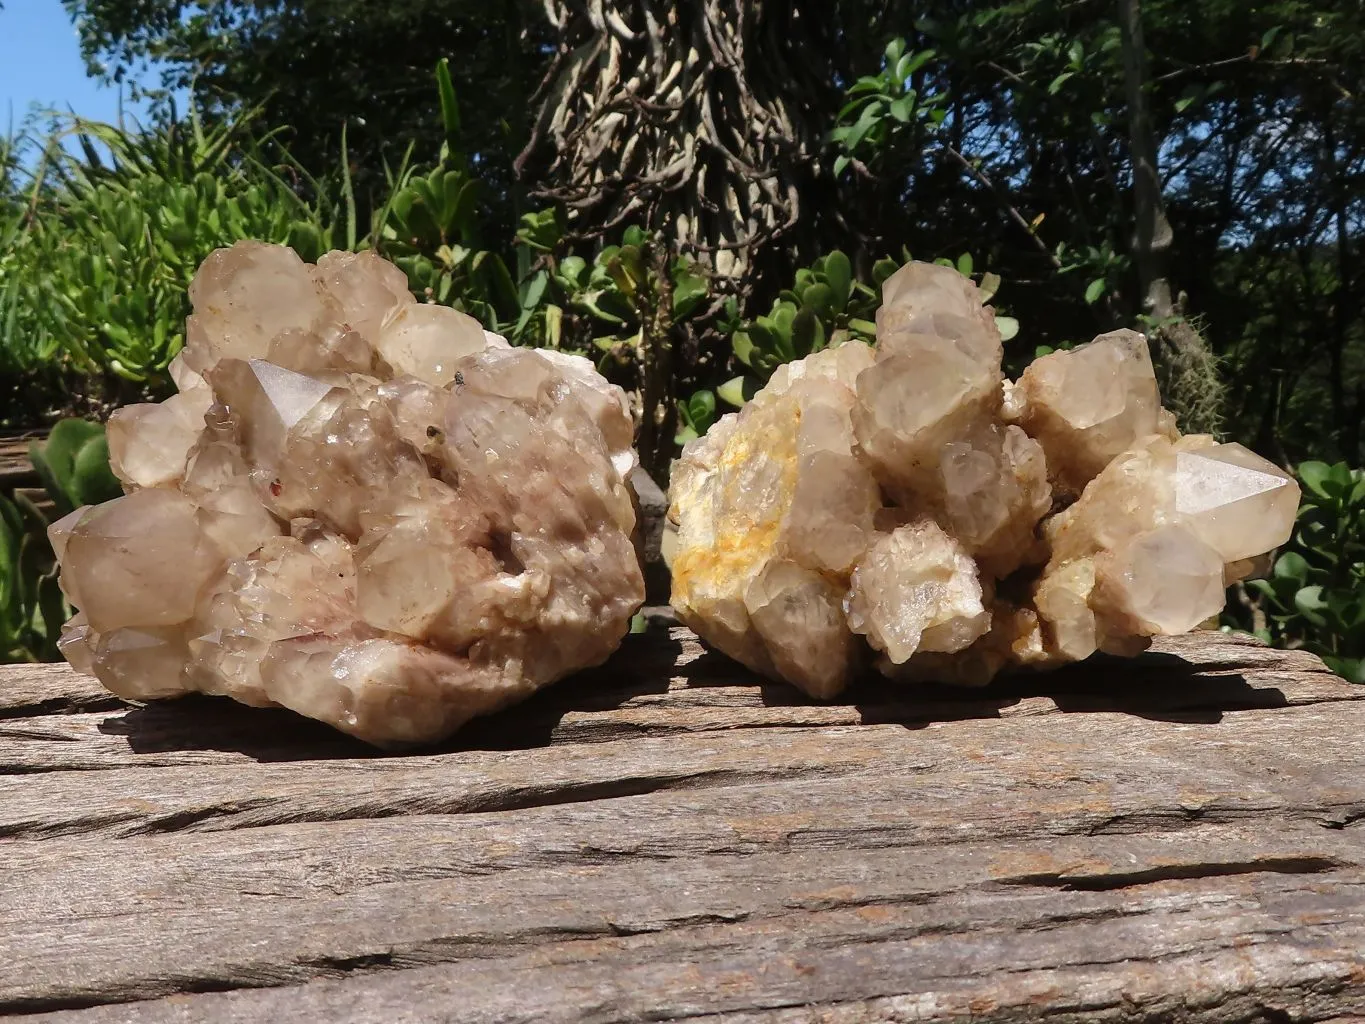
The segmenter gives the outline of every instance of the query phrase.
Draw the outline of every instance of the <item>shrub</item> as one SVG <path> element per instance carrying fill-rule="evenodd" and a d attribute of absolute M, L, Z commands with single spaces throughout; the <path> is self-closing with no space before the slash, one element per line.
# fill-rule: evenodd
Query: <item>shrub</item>
<path fill-rule="evenodd" d="M 53 404 L 71 406 L 85 389 L 106 392 L 112 402 L 156 394 L 166 388 L 166 366 L 183 344 L 184 321 L 189 311 L 186 289 L 198 265 L 213 250 L 245 237 L 287 243 L 309 260 L 336 244 L 335 211 L 321 188 L 297 176 L 281 150 L 275 167 L 268 160 L 271 144 L 249 136 L 250 116 L 206 130 L 193 113 L 186 122 L 168 121 L 143 132 L 75 119 L 63 122 L 49 139 L 23 203 L 16 203 L 13 183 L 0 220 L 0 375 L 53 390 L 74 379 L 73 395 L 46 395 Z M 76 138 L 81 155 L 68 154 L 60 144 L 67 136 Z"/>
<path fill-rule="evenodd" d="M 1306 649 L 1321 656 L 1332 670 L 1353 682 L 1365 683 L 1365 472 L 1340 463 L 1304 462 L 1297 468 L 1304 495 L 1293 538 L 1280 552 L 1267 579 L 1249 581 L 1244 587 L 1252 598 L 1244 607 L 1230 606 L 1231 625 L 1247 628 L 1274 646 Z"/>
<path fill-rule="evenodd" d="M 19 661 L 51 661 L 60 658 L 56 645 L 62 625 L 72 613 L 58 586 L 56 560 L 47 536 L 48 517 L 21 492 L 12 499 L 0 496 L 0 663 Z M 55 425 L 46 443 L 34 445 L 30 453 L 58 518 L 79 506 L 106 501 L 121 494 L 119 485 L 109 469 L 104 427 L 81 419 L 66 419 Z"/>

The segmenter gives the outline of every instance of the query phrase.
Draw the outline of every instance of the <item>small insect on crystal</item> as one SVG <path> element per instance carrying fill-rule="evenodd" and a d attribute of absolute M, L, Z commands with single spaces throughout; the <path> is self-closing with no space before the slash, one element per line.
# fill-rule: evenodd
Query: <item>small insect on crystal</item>
<path fill-rule="evenodd" d="M 454 381 L 457 391 L 464 386 L 465 382 L 463 375 L 461 371 L 456 371 L 454 377 Z"/>

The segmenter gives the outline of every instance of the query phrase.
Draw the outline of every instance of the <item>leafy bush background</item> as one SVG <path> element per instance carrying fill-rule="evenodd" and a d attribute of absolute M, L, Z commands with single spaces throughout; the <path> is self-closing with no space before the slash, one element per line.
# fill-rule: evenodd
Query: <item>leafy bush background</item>
<path fill-rule="evenodd" d="M 712 147 L 733 147 L 728 163 L 668 178 L 674 144 L 701 131 L 689 102 L 621 107 L 630 130 L 612 128 L 610 106 L 585 107 L 589 89 L 656 89 L 644 35 L 618 38 L 622 59 L 566 91 L 554 76 L 604 32 L 578 0 L 500 6 L 408 0 L 383 7 L 345 0 L 299 5 L 185 2 L 167 19 L 162 0 L 69 0 L 90 57 L 109 73 L 151 56 L 195 99 L 184 115 L 167 105 L 147 128 L 33 120 L 0 144 L 0 424 L 25 428 L 166 393 L 166 366 L 182 342 L 186 284 L 207 252 L 245 236 L 288 243 L 309 259 L 328 248 L 374 248 L 402 266 L 417 297 L 462 308 L 517 342 L 585 353 L 633 396 L 644 463 L 662 482 L 678 446 L 753 393 L 781 362 L 872 332 L 881 281 L 912 255 L 949 261 L 994 296 L 1011 366 L 1120 325 L 1148 331 L 1167 395 L 1187 427 L 1216 429 L 1301 472 L 1308 498 L 1296 535 L 1267 580 L 1237 590 L 1226 620 L 1281 644 L 1318 649 L 1347 677 L 1360 678 L 1359 476 L 1365 337 L 1358 237 L 1365 214 L 1365 129 L 1349 99 L 1363 89 L 1360 12 L 1285 1 L 1245 9 L 1208 0 L 1146 0 L 1145 74 L 1138 93 L 1124 93 L 1125 38 L 1111 3 L 924 4 L 877 19 L 857 0 L 813 13 L 799 0 L 765 7 L 761 18 L 797 18 L 780 51 L 716 77 L 717 54 L 682 54 L 697 89 L 714 98 Z M 1133 225 L 1144 213 L 1131 170 L 1133 95 L 1141 97 L 1163 172 L 1158 199 L 1174 231 L 1163 279 L 1171 285 L 1170 309 L 1155 310 Z M 735 220 L 724 194 L 759 158 L 777 227 L 737 257 L 706 232 Z M 761 153 L 749 128 L 760 120 L 788 136 Z M 621 25 L 641 20 L 633 0 L 604 0 Z M 456 56 L 431 82 L 431 59 L 443 51 Z M 626 139 L 648 139 L 645 165 Z"/>

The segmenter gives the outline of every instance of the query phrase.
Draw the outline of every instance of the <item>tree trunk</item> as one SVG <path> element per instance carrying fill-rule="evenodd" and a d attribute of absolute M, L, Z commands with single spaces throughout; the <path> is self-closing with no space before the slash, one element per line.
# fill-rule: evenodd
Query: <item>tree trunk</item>
<path fill-rule="evenodd" d="M 815 174 L 821 142 L 820 99 L 834 88 L 822 55 L 829 52 L 826 14 L 814 0 L 695 0 L 684 4 L 657 0 L 544 0 L 545 12 L 557 35 L 557 51 L 537 96 L 540 106 L 532 137 L 516 162 L 521 173 L 535 160 L 541 198 L 564 204 L 572 231 L 603 241 L 633 223 L 661 233 L 674 249 L 698 259 L 713 270 L 716 292 L 747 296 L 755 269 L 755 249 L 791 234 L 802 214 L 802 185 Z"/>
<path fill-rule="evenodd" d="M 1149 332 L 1163 397 L 1187 433 L 1218 433 L 1222 421 L 1224 390 L 1215 358 L 1197 329 L 1184 316 L 1183 301 L 1175 301 L 1169 277 L 1169 256 L 1173 243 L 1173 230 L 1165 212 L 1159 168 L 1158 144 L 1148 110 L 1146 91 L 1149 78 L 1141 18 L 1140 0 L 1118 0 L 1119 17 L 1129 120 L 1129 140 L 1134 218 L 1133 254 L 1138 275 L 1143 312 L 1157 323 Z"/>
<path fill-rule="evenodd" d="M 1140 0 L 1118 0 L 1129 124 L 1129 146 L 1132 169 L 1135 228 L 1134 253 L 1144 311 L 1160 321 L 1173 314 L 1172 290 L 1167 275 L 1167 260 L 1173 241 L 1173 233 L 1164 209 L 1159 171 L 1157 145 L 1147 106 L 1145 91 L 1148 80 L 1146 54 L 1141 21 Z"/>

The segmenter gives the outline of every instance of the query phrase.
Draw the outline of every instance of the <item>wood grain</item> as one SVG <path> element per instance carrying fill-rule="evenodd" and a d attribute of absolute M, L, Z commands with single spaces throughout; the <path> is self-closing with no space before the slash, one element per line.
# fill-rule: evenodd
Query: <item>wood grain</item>
<path fill-rule="evenodd" d="M 8 493 L 19 487 L 30 487 L 39 485 L 39 478 L 28 457 L 29 449 L 34 440 L 42 440 L 46 435 L 45 430 L 19 436 L 11 435 L 0 436 L 0 493 Z"/>
<path fill-rule="evenodd" d="M 54 1021 L 712 1021 L 730 1024 L 837 1024 L 938 1019 L 1010 1021 L 1340 1021 L 1365 1014 L 1365 692 L 1338 679 L 1312 657 L 1214 633 L 1173 639 L 1133 663 L 1103 660 L 1054 675 L 1016 678 L 976 691 L 863 684 L 837 704 L 813 704 L 704 650 L 685 629 L 634 635 L 611 663 L 466 730 L 437 752 L 385 757 L 310 722 L 207 698 L 132 708 L 60 665 L 0 669 L 0 1013 Z"/>

